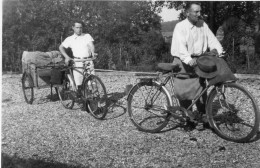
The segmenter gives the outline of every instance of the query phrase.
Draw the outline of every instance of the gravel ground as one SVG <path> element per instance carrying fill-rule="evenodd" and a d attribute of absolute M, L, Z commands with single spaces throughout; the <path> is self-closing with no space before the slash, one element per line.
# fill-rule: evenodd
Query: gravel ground
<path fill-rule="evenodd" d="M 138 131 L 131 122 L 126 111 L 126 97 L 124 93 L 126 84 L 135 84 L 137 81 L 135 76 L 116 75 L 107 75 L 104 74 L 100 76 L 106 86 L 112 104 L 109 108 L 109 113 L 104 121 L 97 120 L 87 113 L 78 109 L 70 110 L 64 109 L 57 99 L 57 95 L 52 101 L 50 98 L 50 89 L 35 89 L 35 95 L 36 99 L 32 105 L 25 104 L 21 88 L 20 75 L 10 77 L 3 75 L 2 84 L 2 167 L 15 168 L 44 168 L 97 167 L 203 167 L 207 168 L 224 167 L 247 167 L 260 168 L 260 140 L 245 144 L 229 142 L 220 138 L 209 129 L 202 131 L 193 130 L 187 131 L 182 128 L 177 128 L 163 133 L 151 134 Z M 260 101 L 260 80 L 245 79 L 238 81 L 244 86 Z"/>

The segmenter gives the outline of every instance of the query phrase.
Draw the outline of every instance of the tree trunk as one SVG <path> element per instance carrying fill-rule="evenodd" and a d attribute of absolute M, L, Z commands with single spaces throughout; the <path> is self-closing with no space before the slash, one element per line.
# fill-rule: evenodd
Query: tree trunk
<path fill-rule="evenodd" d="M 247 44 L 246 56 L 246 60 L 247 64 L 246 62 L 247 66 L 247 70 L 250 70 L 250 65 L 249 52 L 249 44 Z"/>
<path fill-rule="evenodd" d="M 209 2 L 210 10 L 210 17 L 209 26 L 213 33 L 216 34 L 218 27 L 217 28 L 215 20 L 216 6 L 216 2 L 212 1 Z"/>
<path fill-rule="evenodd" d="M 61 33 L 61 42 L 60 45 L 63 41 L 63 38 Z"/>
<path fill-rule="evenodd" d="M 55 49 L 57 49 L 57 40 L 55 36 Z"/>
<path fill-rule="evenodd" d="M 234 39 L 233 37 L 232 44 L 232 53 L 231 60 L 233 63 L 234 59 L 234 49 L 235 51 L 234 46 L 235 48 L 234 43 Z"/>
<path fill-rule="evenodd" d="M 120 56 L 119 54 L 120 58 L 119 56 L 119 62 L 121 65 L 122 56 L 122 52 L 121 45 L 119 49 L 120 49 Z"/>

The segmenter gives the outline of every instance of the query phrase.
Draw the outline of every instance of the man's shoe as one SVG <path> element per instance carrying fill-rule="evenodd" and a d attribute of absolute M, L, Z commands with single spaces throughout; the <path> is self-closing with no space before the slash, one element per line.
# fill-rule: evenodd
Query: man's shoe
<path fill-rule="evenodd" d="M 81 112 L 82 111 L 87 111 L 88 113 L 87 106 L 87 101 L 84 97 L 82 100 Z"/>
<path fill-rule="evenodd" d="M 206 124 L 208 123 L 208 120 L 206 114 L 203 114 L 201 117 L 201 121 Z"/>

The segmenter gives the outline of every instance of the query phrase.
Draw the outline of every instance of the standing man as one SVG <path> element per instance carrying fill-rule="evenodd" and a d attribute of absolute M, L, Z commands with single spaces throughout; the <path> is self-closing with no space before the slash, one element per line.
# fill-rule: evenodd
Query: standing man
<path fill-rule="evenodd" d="M 75 21 L 73 24 L 72 28 L 74 32 L 74 34 L 66 38 L 59 47 L 59 49 L 62 54 L 65 58 L 65 62 L 67 65 L 69 61 L 73 59 L 86 59 L 90 57 L 94 56 L 95 48 L 93 42 L 94 41 L 90 34 L 84 34 L 82 31 L 84 23 L 80 21 Z M 83 76 L 78 72 L 77 71 L 73 71 L 74 78 L 76 83 L 77 87 L 81 86 L 83 80 Z M 90 64 L 90 70 L 93 74 L 94 72 L 94 66 L 93 61 L 88 61 L 87 64 Z M 71 48 L 73 54 L 73 58 L 70 58 L 65 49 L 68 49 L 66 48 Z M 83 67 L 83 62 L 75 62 L 75 66 L 78 67 Z M 82 71 L 82 68 L 77 70 Z"/>
<path fill-rule="evenodd" d="M 196 65 L 196 59 L 201 55 L 206 53 L 208 49 L 212 52 L 207 52 L 211 55 L 217 55 L 222 54 L 223 50 L 221 45 L 206 23 L 201 19 L 201 7 L 200 3 L 190 1 L 186 6 L 186 14 L 187 18 L 176 25 L 173 34 L 172 38 L 171 51 L 172 56 L 174 56 L 174 63 L 180 64 L 181 68 L 181 72 L 193 72 Z M 180 80 L 180 83 L 183 83 L 182 87 L 180 90 L 184 90 L 186 91 L 188 90 L 192 93 L 187 97 L 179 97 L 181 106 L 187 108 L 191 104 L 194 97 L 194 91 L 196 90 L 197 92 L 202 91 L 206 84 L 197 77 L 195 78 L 191 78 Z M 196 104 L 198 110 L 201 114 L 205 114 L 206 93 L 201 100 Z M 203 123 L 198 124 L 199 129 L 203 129 Z M 191 86 L 189 87 L 183 88 L 183 86 Z"/>

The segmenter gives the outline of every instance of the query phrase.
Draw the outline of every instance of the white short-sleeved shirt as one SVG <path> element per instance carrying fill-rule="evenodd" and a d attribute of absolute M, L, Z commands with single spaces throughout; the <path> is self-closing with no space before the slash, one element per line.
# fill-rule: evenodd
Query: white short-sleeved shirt
<path fill-rule="evenodd" d="M 188 64 L 188 62 L 192 59 L 190 55 L 197 56 L 198 56 L 202 54 L 207 51 L 208 47 L 210 50 L 215 49 L 216 49 L 220 55 L 223 51 L 223 48 L 206 23 L 202 21 L 199 21 L 196 26 L 190 23 L 189 19 L 185 19 L 177 24 L 175 27 L 172 38 L 171 50 L 171 54 L 180 58 L 184 63 Z"/>
<path fill-rule="evenodd" d="M 62 45 L 66 48 L 70 47 L 72 49 L 73 55 L 73 56 L 81 58 L 85 57 L 89 57 L 91 54 L 91 52 L 88 46 L 89 43 L 94 41 L 94 39 L 90 36 L 92 35 L 86 34 L 82 34 L 79 36 L 75 34 L 72 34 L 74 35 L 68 37 L 63 41 Z"/>

